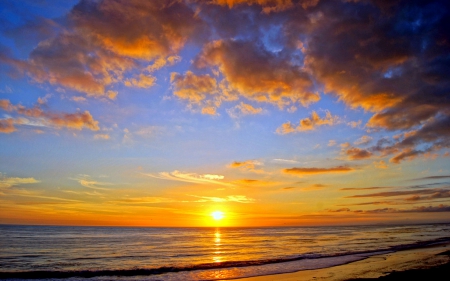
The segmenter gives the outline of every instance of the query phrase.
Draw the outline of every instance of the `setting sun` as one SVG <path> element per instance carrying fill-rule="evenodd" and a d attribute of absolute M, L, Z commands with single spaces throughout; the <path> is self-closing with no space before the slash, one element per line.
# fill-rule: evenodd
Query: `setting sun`
<path fill-rule="evenodd" d="M 220 211 L 215 211 L 211 213 L 211 217 L 212 216 L 214 220 L 220 220 L 224 218 L 224 213 Z"/>

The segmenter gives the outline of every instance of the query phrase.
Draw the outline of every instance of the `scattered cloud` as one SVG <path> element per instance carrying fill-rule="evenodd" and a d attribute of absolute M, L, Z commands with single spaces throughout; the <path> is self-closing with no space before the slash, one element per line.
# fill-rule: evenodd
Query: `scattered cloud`
<path fill-rule="evenodd" d="M 190 195 L 192 196 L 201 199 L 197 202 L 228 202 L 247 203 L 254 203 L 255 201 L 255 199 L 249 198 L 247 196 L 243 195 L 234 195 L 223 197 L 214 197 L 200 196 Z"/>
<path fill-rule="evenodd" d="M 301 175 L 310 175 L 326 173 L 344 173 L 354 171 L 354 168 L 349 167 L 345 166 L 335 166 L 337 167 L 325 168 L 318 168 L 314 167 L 308 168 L 294 168 L 284 169 L 283 172 L 288 174 Z"/>
<path fill-rule="evenodd" d="M 362 120 L 357 120 L 359 121 L 352 121 L 347 123 L 347 125 L 353 128 L 357 128 L 361 126 L 362 122 Z"/>
<path fill-rule="evenodd" d="M 0 133 L 4 133 L 8 134 L 16 131 L 17 130 L 14 125 L 14 119 L 10 118 L 6 119 L 0 119 Z"/>
<path fill-rule="evenodd" d="M 107 190 L 109 189 L 104 186 L 108 186 L 112 184 L 111 183 L 105 182 L 100 182 L 96 180 L 92 179 L 92 177 L 88 175 L 78 175 L 78 177 L 74 178 L 69 178 L 76 181 L 81 185 L 84 187 L 85 187 L 96 190 Z"/>
<path fill-rule="evenodd" d="M 334 146 L 338 143 L 334 140 L 329 140 L 328 145 L 330 147 Z"/>
<path fill-rule="evenodd" d="M 94 131 L 99 131 L 98 121 L 94 120 L 89 111 L 69 113 L 46 111 L 38 104 L 31 108 L 27 108 L 21 105 L 13 105 L 7 100 L 2 100 L 2 109 L 17 113 L 19 115 L 14 118 L 9 118 L 5 121 L 1 120 L 0 127 L 4 132 L 13 132 L 15 129 L 14 125 L 45 126 L 57 128 L 66 128 L 70 129 L 81 130 L 85 128 Z"/>
<path fill-rule="evenodd" d="M 156 81 L 156 78 L 152 76 L 141 74 L 140 74 L 138 78 L 133 78 L 125 80 L 124 84 L 129 87 L 149 88 L 150 87 L 154 85 Z"/>
<path fill-rule="evenodd" d="M 230 117 L 235 118 L 239 118 L 246 115 L 252 115 L 261 114 L 263 110 L 262 108 L 256 108 L 249 104 L 247 104 L 243 102 L 241 102 L 241 103 L 232 108 L 227 110 L 227 114 L 228 113 Z"/>
<path fill-rule="evenodd" d="M 162 1 L 154 1 L 144 2 L 136 0 L 127 1 L 106 0 L 101 2 L 95 1 L 82 1 L 73 7 L 57 34 L 41 42 L 31 53 L 28 60 L 20 60 L 9 58 L 3 59 L 10 65 L 32 77 L 38 83 L 48 83 L 56 85 L 95 97 L 115 98 L 109 88 L 116 84 L 121 82 L 129 86 L 144 87 L 151 87 L 155 79 L 141 72 L 136 79 L 123 80 L 124 76 L 137 68 L 149 72 L 161 67 L 162 63 L 175 63 L 178 53 L 186 43 L 201 40 L 206 31 L 204 23 L 196 16 L 194 11 L 183 1 L 168 2 Z M 150 63 L 148 67 L 138 67 Z"/>
<path fill-rule="evenodd" d="M 348 191 L 363 190 L 373 190 L 378 189 L 393 188 L 391 187 L 365 187 L 361 188 L 342 188 L 338 190 L 344 191 Z"/>
<path fill-rule="evenodd" d="M 355 141 L 354 144 L 357 145 L 362 145 L 370 143 L 373 139 L 372 137 L 365 135 Z"/>
<path fill-rule="evenodd" d="M 296 65 L 292 65 L 289 61 L 267 50 L 263 45 L 252 41 L 234 40 L 219 40 L 208 43 L 195 61 L 195 65 L 200 68 L 211 67 L 216 68 L 223 75 L 226 92 L 232 91 L 247 99 L 262 102 L 272 103 L 282 108 L 291 106 L 298 103 L 304 106 L 314 103 L 320 100 L 318 92 L 313 91 L 313 84 L 307 72 Z"/>
<path fill-rule="evenodd" d="M 257 172 L 264 172 L 260 169 L 255 168 L 258 166 L 262 166 L 263 164 L 262 162 L 255 160 L 247 160 L 241 162 L 235 161 L 230 164 L 229 167 L 233 168 L 237 168 L 248 171 Z"/>
<path fill-rule="evenodd" d="M 411 181 L 421 180 L 438 179 L 445 179 L 450 178 L 450 175 L 441 175 L 437 176 L 430 176 L 418 178 L 411 179 Z"/>
<path fill-rule="evenodd" d="M 371 152 L 367 150 L 354 147 L 351 148 L 346 150 L 345 152 L 349 160 L 360 160 L 369 158 L 373 155 L 372 154 Z"/>
<path fill-rule="evenodd" d="M 385 161 L 381 160 L 379 161 L 374 161 L 373 163 L 376 168 L 381 169 L 387 169 L 388 167 L 387 163 Z"/>
<path fill-rule="evenodd" d="M 450 191 L 449 190 L 443 189 L 416 189 L 418 190 L 401 191 L 381 192 L 377 193 L 363 194 L 348 196 L 345 198 L 355 198 L 374 197 L 385 197 L 404 196 L 411 195 L 411 196 L 427 194 L 446 194 Z"/>
<path fill-rule="evenodd" d="M 321 184 L 314 184 L 312 185 L 307 187 L 301 188 L 301 190 L 306 191 L 310 191 L 321 190 L 325 187 L 327 187 L 327 185 Z"/>
<path fill-rule="evenodd" d="M 28 184 L 39 183 L 40 181 L 35 179 L 31 177 L 26 178 L 14 177 L 8 177 L 5 175 L 1 173 L 0 174 L 0 190 L 3 190 L 11 187 L 20 185 L 24 184 Z"/>
<path fill-rule="evenodd" d="M 106 140 L 110 139 L 110 136 L 107 134 L 95 134 L 94 137 L 94 139 L 99 140 Z"/>
<path fill-rule="evenodd" d="M 221 105 L 221 100 L 215 95 L 218 90 L 216 79 L 208 74 L 204 75 L 195 75 L 192 71 L 187 71 L 184 75 L 177 73 L 172 73 L 170 79 L 173 89 L 173 94 L 180 99 L 188 101 L 189 108 L 193 109 L 197 107 L 201 108 L 202 114 L 216 115 L 216 108 Z"/>
<path fill-rule="evenodd" d="M 277 158 L 272 160 L 276 162 L 280 162 L 285 163 L 283 162 L 290 163 L 299 163 L 299 161 L 290 159 L 285 159 Z"/>
<path fill-rule="evenodd" d="M 324 118 L 322 118 L 313 110 L 311 117 L 305 118 L 301 120 L 298 126 L 293 125 L 289 122 L 282 124 L 281 127 L 277 128 L 276 132 L 279 134 L 287 134 L 297 132 L 307 131 L 314 130 L 320 126 L 327 125 L 331 126 L 337 123 L 339 118 L 336 116 L 332 116 L 330 112 L 326 110 L 326 114 Z"/>
<path fill-rule="evenodd" d="M 194 173 L 185 173 L 176 170 L 172 172 L 161 172 L 157 174 L 143 174 L 155 178 L 160 179 L 178 181 L 194 183 L 199 184 L 214 184 L 228 186 L 235 186 L 232 184 L 227 182 L 223 182 L 224 176 L 220 175 L 207 174 L 201 175 Z"/>
<path fill-rule="evenodd" d="M 450 206 L 441 204 L 440 205 L 434 206 L 421 206 L 415 207 L 408 209 L 386 208 L 367 210 L 352 210 L 348 208 L 343 208 L 335 210 L 326 210 L 329 212 L 350 212 L 364 214 L 369 214 L 392 213 L 417 213 L 440 212 L 450 212 Z"/>

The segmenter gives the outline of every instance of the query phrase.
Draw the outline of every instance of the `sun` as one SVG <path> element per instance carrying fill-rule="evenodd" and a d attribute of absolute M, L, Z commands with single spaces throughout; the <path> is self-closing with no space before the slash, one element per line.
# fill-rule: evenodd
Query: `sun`
<path fill-rule="evenodd" d="M 214 220 L 220 220 L 224 218 L 224 213 L 221 211 L 215 211 L 211 213 L 211 217 L 212 216 Z"/>

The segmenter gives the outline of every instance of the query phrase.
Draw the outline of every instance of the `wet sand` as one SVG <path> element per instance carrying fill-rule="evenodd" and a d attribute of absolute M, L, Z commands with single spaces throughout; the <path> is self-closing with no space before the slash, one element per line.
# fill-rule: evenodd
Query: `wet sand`
<path fill-rule="evenodd" d="M 329 268 L 311 270 L 307 270 L 291 273 L 255 277 L 235 279 L 241 281 L 314 281 L 320 280 L 331 281 L 338 281 L 351 280 L 355 281 L 374 280 L 388 281 L 395 280 L 424 280 L 424 278 L 431 280 L 448 280 L 448 274 L 450 271 L 450 244 L 443 244 L 423 248 L 406 250 L 392 253 L 373 256 L 363 260 Z"/>

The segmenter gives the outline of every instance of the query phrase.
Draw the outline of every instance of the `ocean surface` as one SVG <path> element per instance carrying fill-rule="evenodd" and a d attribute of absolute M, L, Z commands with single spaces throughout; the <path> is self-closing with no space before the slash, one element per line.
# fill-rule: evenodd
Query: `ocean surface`
<path fill-rule="evenodd" d="M 30 278 L 36 279 L 76 281 L 117 280 L 218 280 L 290 272 L 308 269 L 328 267 L 363 259 L 372 255 L 441 243 L 450 242 L 450 224 L 431 224 L 429 225 L 383 226 L 285 227 L 261 228 L 140 228 L 104 227 L 29 226 L 0 225 L 0 279 L 22 280 Z"/>

